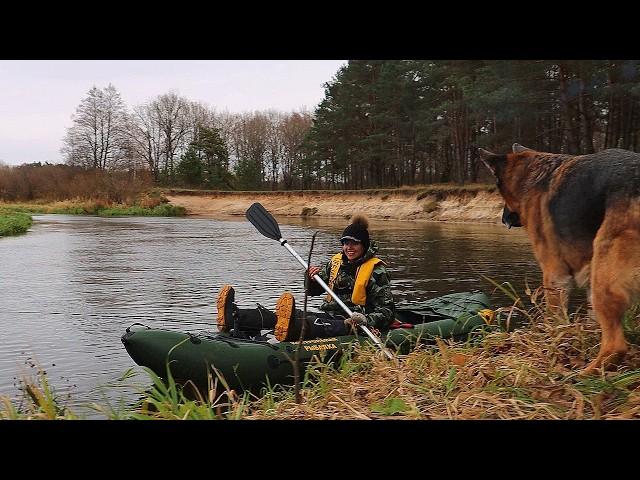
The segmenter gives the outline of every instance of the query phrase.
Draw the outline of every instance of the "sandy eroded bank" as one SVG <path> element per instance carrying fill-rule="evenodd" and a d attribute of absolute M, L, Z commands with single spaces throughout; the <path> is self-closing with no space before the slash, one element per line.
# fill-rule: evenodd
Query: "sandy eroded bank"
<path fill-rule="evenodd" d="M 500 221 L 503 205 L 500 195 L 495 189 L 478 187 L 444 188 L 428 190 L 418 190 L 338 191 L 250 192 L 217 192 L 199 193 L 173 190 L 164 193 L 171 203 L 186 207 L 188 215 L 244 215 L 247 208 L 254 202 L 259 202 L 274 215 L 296 216 L 307 215 L 322 217 L 346 218 L 357 212 L 363 212 L 371 218 L 402 220 L 496 223 Z"/>

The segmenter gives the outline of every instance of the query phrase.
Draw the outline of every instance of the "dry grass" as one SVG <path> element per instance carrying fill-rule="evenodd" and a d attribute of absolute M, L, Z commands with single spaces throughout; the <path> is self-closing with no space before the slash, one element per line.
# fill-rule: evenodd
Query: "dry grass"
<path fill-rule="evenodd" d="M 531 312 L 523 312 L 531 318 L 530 325 L 507 332 L 490 332 L 473 342 L 459 343 L 439 340 L 436 347 L 418 349 L 394 362 L 381 359 L 372 348 L 360 348 L 356 353 L 357 357 L 344 363 L 340 370 L 318 374 L 319 383 L 302 391 L 304 401 L 298 405 L 290 395 L 264 409 L 259 401 L 249 406 L 250 414 L 244 418 L 313 419 L 364 419 L 385 418 L 408 419 L 617 419 L 640 418 L 640 353 L 637 345 L 632 345 L 623 365 L 615 372 L 603 372 L 595 376 L 581 376 L 578 371 L 597 354 L 600 331 L 595 321 L 584 315 L 575 315 L 571 318 L 545 318 L 537 305 Z M 628 322 L 633 330 L 626 332 L 632 337 L 638 324 L 638 316 Z M 503 318 L 513 309 L 503 309 Z"/>
<path fill-rule="evenodd" d="M 243 196 L 250 194 L 254 194 L 277 197 L 281 196 L 328 195 L 334 196 L 347 195 L 380 195 L 384 199 L 390 194 L 409 196 L 418 195 L 418 200 L 429 194 L 453 194 L 487 192 L 496 192 L 496 186 L 492 184 L 466 184 L 444 183 L 440 184 L 414 185 L 410 186 L 405 185 L 395 188 L 375 188 L 351 190 L 342 189 L 308 190 L 285 190 L 271 191 L 267 190 L 249 191 L 211 190 L 178 188 L 168 188 L 160 189 L 168 195 Z"/>

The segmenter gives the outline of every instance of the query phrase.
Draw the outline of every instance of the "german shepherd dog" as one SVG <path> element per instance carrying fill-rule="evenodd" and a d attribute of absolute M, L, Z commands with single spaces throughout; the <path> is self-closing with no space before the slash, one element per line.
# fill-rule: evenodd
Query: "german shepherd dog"
<path fill-rule="evenodd" d="M 534 253 L 543 273 L 543 287 L 548 308 L 552 311 L 566 311 L 568 290 L 574 281 L 580 286 L 585 286 L 590 280 L 590 302 L 602 332 L 599 354 L 582 372 L 591 374 L 595 369 L 616 366 L 623 359 L 628 347 L 623 333 L 622 320 L 624 314 L 640 292 L 640 154 L 620 149 L 610 149 L 597 153 L 578 156 L 537 152 L 515 143 L 513 153 L 501 155 L 478 149 L 479 157 L 496 177 L 498 188 L 505 202 L 503 222 L 510 226 L 523 226 L 531 241 Z"/>

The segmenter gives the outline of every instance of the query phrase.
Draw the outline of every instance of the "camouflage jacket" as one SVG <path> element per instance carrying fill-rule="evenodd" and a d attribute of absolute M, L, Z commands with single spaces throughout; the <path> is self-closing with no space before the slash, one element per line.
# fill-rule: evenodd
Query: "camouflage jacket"
<path fill-rule="evenodd" d="M 365 255 L 353 263 L 349 263 L 343 253 L 343 263 L 338 272 L 333 288 L 334 293 L 354 312 L 360 312 L 366 315 L 368 322 L 368 326 L 380 329 L 387 329 L 394 319 L 395 313 L 395 308 L 391 289 L 389 273 L 383 263 L 376 264 L 366 287 L 366 302 L 364 306 L 354 304 L 351 299 L 356 279 L 356 270 L 361 263 L 375 256 L 379 246 L 372 240 L 370 246 Z M 324 311 L 346 314 L 342 308 L 332 299 L 328 302 L 326 298 L 320 308 Z M 326 294 L 323 288 L 315 281 L 308 280 L 308 295 L 314 295 Z M 331 271 L 331 260 L 321 267 L 318 274 L 328 285 Z"/>

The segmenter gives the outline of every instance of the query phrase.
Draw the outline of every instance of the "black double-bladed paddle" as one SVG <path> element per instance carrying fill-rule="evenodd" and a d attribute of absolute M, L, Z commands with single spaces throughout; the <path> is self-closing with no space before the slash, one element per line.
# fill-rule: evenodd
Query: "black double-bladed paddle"
<path fill-rule="evenodd" d="M 273 217 L 260 203 L 256 202 L 249 207 L 246 212 L 246 217 L 256 228 L 261 234 L 271 239 L 276 240 L 290 252 L 307 271 L 309 266 L 288 243 L 282 236 L 278 223 Z M 317 274 L 312 276 L 349 316 L 354 314 Z M 375 335 L 364 325 L 358 325 L 365 333 L 386 355 L 390 359 L 394 358 L 392 354 L 384 345 L 380 339 Z"/>

